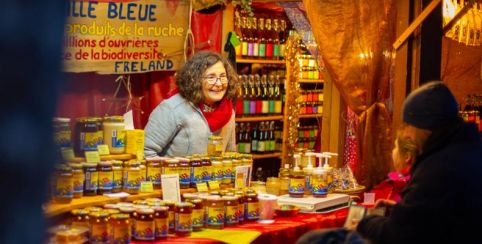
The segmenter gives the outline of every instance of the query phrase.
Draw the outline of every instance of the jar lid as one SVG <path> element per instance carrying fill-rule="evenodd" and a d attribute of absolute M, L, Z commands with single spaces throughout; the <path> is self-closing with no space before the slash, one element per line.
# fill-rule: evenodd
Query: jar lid
<path fill-rule="evenodd" d="M 82 164 L 80 163 L 69 163 L 69 166 L 73 169 L 82 169 Z"/>
<path fill-rule="evenodd" d="M 117 209 L 120 207 L 116 204 L 104 204 L 103 207 L 105 209 Z"/>
<path fill-rule="evenodd" d="M 180 163 L 184 163 L 189 162 L 189 159 L 184 157 L 175 157 L 175 159 L 177 159 Z"/>
<path fill-rule="evenodd" d="M 101 161 L 100 163 L 99 161 L 99 166 L 112 166 L 112 162 L 108 161 Z"/>
<path fill-rule="evenodd" d="M 162 204 L 166 206 L 175 206 L 175 203 L 170 201 L 163 201 Z"/>
<path fill-rule="evenodd" d="M 207 138 L 210 140 L 222 140 L 222 136 L 211 135 Z"/>
<path fill-rule="evenodd" d="M 71 214 L 75 216 L 84 216 L 88 215 L 89 212 L 84 209 L 75 209 L 71 211 Z"/>
<path fill-rule="evenodd" d="M 144 159 L 148 162 L 161 162 L 166 159 L 162 157 L 151 157 L 149 158 Z"/>
<path fill-rule="evenodd" d="M 118 209 L 108 209 L 104 211 L 110 214 L 109 215 L 121 213 L 120 212 Z"/>
<path fill-rule="evenodd" d="M 237 197 L 233 195 L 234 196 L 230 196 L 226 195 L 228 196 L 223 196 L 222 199 L 230 201 L 233 201 L 238 200 L 238 197 Z"/>
<path fill-rule="evenodd" d="M 193 205 L 190 203 L 188 202 L 177 202 L 175 206 L 179 208 L 189 208 L 191 207 L 192 209 Z"/>
<path fill-rule="evenodd" d="M 120 207 L 120 211 L 123 213 L 131 213 L 135 212 L 136 209 L 133 207 Z"/>
<path fill-rule="evenodd" d="M 204 201 L 203 200 L 198 198 L 199 199 L 194 199 L 190 200 L 191 203 L 196 204 L 200 204 Z"/>
<path fill-rule="evenodd" d="M 179 160 L 177 159 L 168 159 L 164 162 L 169 163 L 179 163 Z"/>
<path fill-rule="evenodd" d="M 88 207 L 83 210 L 90 212 L 88 213 L 94 212 L 98 212 L 102 210 L 102 208 L 96 207 Z"/>
<path fill-rule="evenodd" d="M 92 212 L 88 215 L 90 216 L 100 218 L 98 217 L 102 218 L 110 216 L 109 215 L 109 213 L 104 211 L 100 211 L 98 212 Z"/>
<path fill-rule="evenodd" d="M 115 160 L 111 161 L 113 166 L 122 166 L 123 162 L 122 164 L 122 161 L 118 160 Z"/>
<path fill-rule="evenodd" d="M 104 122 L 124 122 L 124 117 L 122 116 L 107 116 L 103 118 Z"/>
<path fill-rule="evenodd" d="M 111 217 L 112 219 L 119 220 L 125 220 L 129 218 L 129 215 L 127 214 L 118 213 L 116 214 L 112 214 Z"/>
<path fill-rule="evenodd" d="M 165 206 L 155 206 L 151 208 L 156 212 L 167 212 L 169 209 L 169 207 Z"/>
<path fill-rule="evenodd" d="M 97 167 L 97 163 L 86 163 L 88 162 L 82 164 L 84 168 L 89 167 Z"/>
<path fill-rule="evenodd" d="M 70 118 L 60 117 L 54 117 L 53 120 L 53 122 L 64 123 L 70 123 L 71 119 Z"/>
<path fill-rule="evenodd" d="M 153 214 L 154 212 L 154 210 L 150 208 L 140 208 L 136 209 L 136 212 L 140 214 Z"/>
<path fill-rule="evenodd" d="M 69 165 L 63 164 L 59 164 L 55 166 L 56 170 L 61 171 L 71 171 L 72 169 Z"/>

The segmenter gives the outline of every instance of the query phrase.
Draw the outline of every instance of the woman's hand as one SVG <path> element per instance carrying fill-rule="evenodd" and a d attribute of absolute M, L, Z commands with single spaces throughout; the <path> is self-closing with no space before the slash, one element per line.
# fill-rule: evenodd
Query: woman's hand
<path fill-rule="evenodd" d="M 377 200 L 374 206 L 374 208 L 383 207 L 388 207 L 396 205 L 396 202 L 392 200 L 386 199 L 381 199 Z"/>

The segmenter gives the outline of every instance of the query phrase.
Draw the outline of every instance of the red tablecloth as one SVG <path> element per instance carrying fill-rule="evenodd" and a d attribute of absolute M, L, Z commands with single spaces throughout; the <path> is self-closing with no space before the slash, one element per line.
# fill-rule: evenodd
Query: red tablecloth
<path fill-rule="evenodd" d="M 301 213 L 294 217 L 284 218 L 276 218 L 274 224 L 260 224 L 255 222 L 242 224 L 240 226 L 224 228 L 230 230 L 247 230 L 260 231 L 262 234 L 252 243 L 295 243 L 298 238 L 305 233 L 311 230 L 326 228 L 342 227 L 345 221 L 349 209 L 344 209 L 338 210 L 330 213 L 322 214 L 309 214 Z M 168 238 L 168 239 L 156 242 L 155 243 L 219 243 L 218 241 L 207 239 L 196 239 L 172 237 Z M 138 244 L 145 243 L 152 243 L 154 242 L 145 242 L 134 241 L 132 242 Z"/>

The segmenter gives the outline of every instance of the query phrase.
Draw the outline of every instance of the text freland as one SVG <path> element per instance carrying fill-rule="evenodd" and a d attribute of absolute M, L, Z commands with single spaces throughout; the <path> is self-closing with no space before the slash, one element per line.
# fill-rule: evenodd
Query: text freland
<path fill-rule="evenodd" d="M 155 10 L 157 6 L 153 4 L 142 4 L 130 2 L 131 3 L 113 2 L 107 2 L 107 10 L 106 14 L 108 19 L 113 19 L 143 21 L 147 21 L 154 22 L 157 20 L 155 16 Z M 90 18 L 97 19 L 97 9 L 99 2 L 93 1 L 80 1 L 75 0 L 67 2 L 67 17 Z"/>

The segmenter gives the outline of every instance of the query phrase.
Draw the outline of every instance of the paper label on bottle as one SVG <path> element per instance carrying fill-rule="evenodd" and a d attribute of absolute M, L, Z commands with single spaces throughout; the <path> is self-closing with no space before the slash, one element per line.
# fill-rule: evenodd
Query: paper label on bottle
<path fill-rule="evenodd" d="M 86 172 L 85 175 L 85 190 L 92 191 L 96 191 L 98 188 L 98 172 Z"/>
<path fill-rule="evenodd" d="M 193 167 L 192 176 L 192 182 L 197 184 L 203 182 L 203 168 L 205 167 Z"/>
<path fill-rule="evenodd" d="M 55 132 L 54 137 L 54 144 L 61 148 L 71 147 L 71 131 L 69 130 L 64 130 L 66 131 L 61 131 Z"/>
<path fill-rule="evenodd" d="M 195 227 L 203 227 L 204 223 L 204 209 L 193 209 L 192 214 L 192 226 Z"/>
<path fill-rule="evenodd" d="M 155 225 L 154 221 L 148 221 L 136 220 L 135 225 L 135 229 L 136 239 L 143 240 L 154 240 L 154 235 Z"/>
<path fill-rule="evenodd" d="M 55 197 L 60 198 L 72 198 L 73 196 L 73 187 L 72 180 L 71 178 L 63 177 L 58 177 L 57 180 L 55 190 Z"/>
<path fill-rule="evenodd" d="M 212 166 L 203 166 L 202 169 L 203 170 L 202 173 L 202 179 L 204 182 L 208 182 L 208 181 L 212 180 L 211 167 Z"/>
<path fill-rule="evenodd" d="M 208 225 L 223 225 L 224 223 L 225 214 L 224 207 L 208 207 Z"/>
<path fill-rule="evenodd" d="M 238 214 L 239 214 L 238 210 L 238 206 L 237 205 L 235 206 L 226 206 L 225 209 L 226 209 L 225 216 L 225 222 L 228 224 L 235 224 L 239 223 L 239 219 Z"/>
<path fill-rule="evenodd" d="M 159 184 L 161 183 L 161 168 L 159 167 L 148 167 L 147 170 L 147 181 L 150 181 L 154 183 Z"/>
<path fill-rule="evenodd" d="M 81 132 L 80 135 L 80 147 L 82 151 L 96 151 L 99 140 L 103 138 L 98 138 L 99 136 L 97 132 Z"/>
<path fill-rule="evenodd" d="M 140 171 L 134 170 L 127 170 L 125 173 L 125 182 L 124 187 L 127 189 L 132 189 L 134 190 L 139 189 L 140 185 L 140 183 L 139 179 L 141 175 L 140 176 Z"/>
<path fill-rule="evenodd" d="M 82 193 L 83 191 L 85 178 L 83 173 L 79 174 L 78 173 L 74 173 L 73 176 L 73 192 L 76 193 Z"/>
<path fill-rule="evenodd" d="M 178 170 L 180 182 L 180 184 L 185 185 L 189 185 L 191 181 L 190 178 L 190 168 L 188 167 L 180 167 Z"/>
<path fill-rule="evenodd" d="M 101 155 L 109 155 L 110 153 L 108 145 L 104 144 L 99 145 L 97 146 L 97 150 L 100 156 Z"/>
<path fill-rule="evenodd" d="M 240 222 L 244 221 L 245 213 L 245 204 L 243 203 L 241 204 L 239 204 L 238 207 L 238 217 Z"/>
<path fill-rule="evenodd" d="M 224 172 L 223 167 L 221 164 L 220 166 L 216 166 L 216 167 L 213 166 L 214 173 L 213 178 L 213 180 L 222 180 L 224 176 Z"/>
<path fill-rule="evenodd" d="M 174 229 L 175 227 L 175 212 L 170 210 L 168 212 L 168 217 L 169 229 Z"/>
<path fill-rule="evenodd" d="M 114 170 L 113 173 L 113 189 L 117 189 L 122 188 L 122 182 L 123 176 L 122 178 L 123 173 L 122 170 Z"/>
<path fill-rule="evenodd" d="M 185 213 L 176 213 L 175 216 L 175 231 L 187 232 L 191 232 L 192 230 L 192 219 L 191 214 Z"/>
<path fill-rule="evenodd" d="M 99 183 L 99 189 L 106 190 L 111 190 L 113 186 L 113 172 L 111 171 L 100 171 L 99 173 L 98 171 Z"/>
<path fill-rule="evenodd" d="M 126 134 L 125 130 L 112 130 L 112 136 L 111 143 L 113 148 L 124 148 L 125 146 L 125 142 Z"/>
<path fill-rule="evenodd" d="M 252 220 L 260 218 L 259 217 L 260 210 L 259 209 L 259 202 L 248 202 L 246 206 L 247 208 L 245 213 L 248 220 Z"/>
<path fill-rule="evenodd" d="M 156 218 L 155 221 L 155 236 L 158 237 L 167 237 L 168 235 L 168 231 L 169 219 L 167 218 Z"/>
<path fill-rule="evenodd" d="M 311 185 L 313 194 L 317 194 L 322 195 L 327 194 L 327 185 L 325 180 L 321 178 L 316 177 L 315 179 L 315 177 L 311 179 Z"/>
<path fill-rule="evenodd" d="M 288 191 L 290 192 L 288 193 L 297 193 L 302 194 L 304 193 L 305 183 L 305 179 L 304 177 L 302 178 L 290 178 Z"/>

